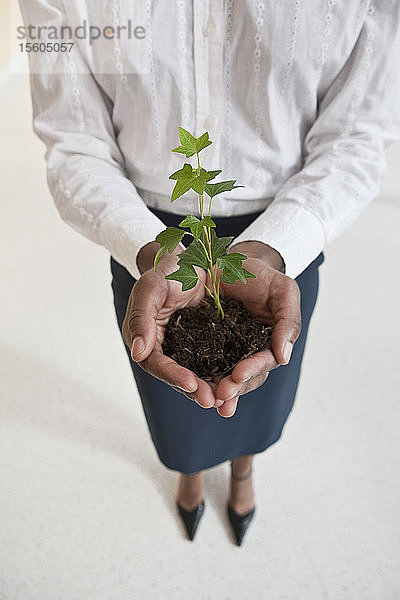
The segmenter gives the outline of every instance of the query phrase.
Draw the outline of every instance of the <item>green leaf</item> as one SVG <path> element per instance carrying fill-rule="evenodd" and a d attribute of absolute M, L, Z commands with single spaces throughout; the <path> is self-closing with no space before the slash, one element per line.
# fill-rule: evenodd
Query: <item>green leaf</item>
<path fill-rule="evenodd" d="M 182 221 L 179 224 L 180 227 L 189 227 L 192 234 L 197 241 L 200 237 L 203 227 L 202 222 L 196 217 L 192 215 L 189 215 Z"/>
<path fill-rule="evenodd" d="M 192 166 L 188 163 L 184 163 L 184 166 L 179 170 L 170 175 L 169 178 L 173 180 L 186 179 L 191 176 L 192 176 L 193 172 L 193 170 Z"/>
<path fill-rule="evenodd" d="M 236 271 L 231 269 L 230 267 L 225 267 L 221 276 L 221 281 L 224 283 L 234 284 L 240 279 L 243 283 L 247 283 L 245 279 L 251 278 L 255 278 L 256 276 L 245 269 L 245 268 L 241 267 L 239 276 Z"/>
<path fill-rule="evenodd" d="M 181 145 L 171 151 L 181 153 L 186 155 L 186 159 L 193 155 L 197 152 L 196 138 L 189 132 L 183 128 L 179 126 L 179 136 Z"/>
<path fill-rule="evenodd" d="M 215 223 L 210 216 L 206 216 L 204 217 L 203 217 L 202 221 L 201 221 L 203 225 L 204 225 L 207 227 L 216 227 L 216 225 Z"/>
<path fill-rule="evenodd" d="M 169 227 L 165 230 L 156 236 L 156 241 L 162 246 L 158 252 L 160 252 L 161 248 L 164 248 L 170 253 L 173 251 L 182 239 L 186 232 L 184 230 L 173 227 Z"/>
<path fill-rule="evenodd" d="M 171 254 L 187 232 L 184 231 L 184 230 L 173 227 L 169 227 L 165 230 L 156 236 L 156 240 L 160 245 L 160 247 L 156 254 L 154 261 L 154 270 L 156 271 L 158 265 L 160 260 L 167 250 Z"/>
<path fill-rule="evenodd" d="M 255 275 L 246 270 L 242 265 L 242 262 L 248 258 L 244 255 L 239 253 L 230 253 L 218 258 L 218 267 L 224 270 L 221 276 L 221 281 L 225 283 L 234 284 L 239 280 L 246 284 L 246 278 L 255 278 Z"/>
<path fill-rule="evenodd" d="M 202 171 L 201 169 L 200 174 L 196 174 L 192 182 L 191 187 L 193 190 L 199 194 L 203 194 L 207 179 L 206 178 L 206 173 L 203 169 Z"/>
<path fill-rule="evenodd" d="M 200 137 L 196 139 L 196 148 L 198 154 L 202 149 L 203 149 L 207 147 L 212 143 L 209 139 L 209 133 L 205 131 Z"/>
<path fill-rule="evenodd" d="M 178 180 L 173 190 L 171 197 L 171 202 L 172 202 L 180 197 L 186 193 L 190 188 L 191 190 L 191 182 L 189 181 L 182 180 Z"/>
<path fill-rule="evenodd" d="M 181 145 L 171 151 L 180 153 L 185 154 L 187 159 L 192 156 L 208 146 L 212 143 L 209 139 L 209 135 L 207 131 L 198 138 L 194 137 L 190 132 L 179 126 L 179 136 Z"/>
<path fill-rule="evenodd" d="M 249 278 L 256 278 L 256 275 L 250 272 L 244 268 L 243 267 L 243 271 L 245 275 L 246 279 Z"/>
<path fill-rule="evenodd" d="M 236 263 L 240 263 L 247 259 L 247 256 L 240 253 L 233 252 L 223 256 L 218 259 L 218 266 L 223 269 L 224 264 Z"/>
<path fill-rule="evenodd" d="M 231 243 L 234 238 L 233 236 L 229 236 L 223 237 L 218 238 L 214 230 L 215 229 L 211 229 L 211 239 L 212 261 L 214 265 L 218 258 L 223 256 L 227 253 L 226 247 Z M 203 242 L 205 242 L 204 233 L 202 237 Z"/>
<path fill-rule="evenodd" d="M 212 184 L 207 183 L 204 190 L 210 198 L 212 198 L 217 195 L 224 192 L 229 191 L 236 188 L 245 187 L 241 185 L 234 185 L 237 180 L 227 180 L 229 181 L 224 181 Z"/>
<path fill-rule="evenodd" d="M 191 232 L 197 242 L 200 237 L 204 226 L 209 227 L 217 227 L 211 217 L 207 216 L 200 220 L 196 217 L 192 215 L 189 215 L 183 220 L 179 223 L 179 227 L 189 227 Z"/>
<path fill-rule="evenodd" d="M 158 264 L 160 260 L 167 250 L 168 249 L 164 246 L 161 246 L 157 252 L 155 257 L 154 260 L 154 271 L 156 271 Z"/>
<path fill-rule="evenodd" d="M 197 217 L 192 215 L 188 215 L 179 223 L 179 227 L 191 227 L 193 224 L 200 223 L 200 221 Z"/>
<path fill-rule="evenodd" d="M 181 282 L 182 286 L 182 291 L 186 291 L 192 289 L 196 284 L 198 280 L 197 274 L 193 266 L 187 263 L 179 264 L 179 269 L 176 271 L 166 276 L 166 279 L 171 280 L 175 280 Z"/>
<path fill-rule="evenodd" d="M 198 266 L 202 268 L 207 269 L 209 265 L 205 252 L 203 245 L 200 241 L 192 241 L 190 245 L 183 251 L 179 255 L 179 260 L 178 264 L 189 264 Z"/>
<path fill-rule="evenodd" d="M 191 188 L 198 193 L 202 195 L 207 179 L 207 172 L 202 168 L 199 173 L 197 169 L 193 169 L 189 163 L 185 163 L 183 168 L 170 175 L 168 179 L 178 180 L 172 192 L 171 201 L 172 202 L 187 192 Z"/>
<path fill-rule="evenodd" d="M 207 175 L 207 182 L 213 179 L 219 174 L 223 171 L 221 170 L 217 170 L 213 171 L 206 171 Z"/>

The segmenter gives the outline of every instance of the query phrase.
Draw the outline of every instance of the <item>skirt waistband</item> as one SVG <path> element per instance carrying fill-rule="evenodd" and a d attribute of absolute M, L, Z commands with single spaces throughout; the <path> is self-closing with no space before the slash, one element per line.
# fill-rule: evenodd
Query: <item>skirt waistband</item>
<path fill-rule="evenodd" d="M 264 211 L 258 211 L 256 212 L 244 215 L 239 215 L 227 217 L 212 217 L 216 225 L 216 232 L 219 237 L 224 236 L 232 236 L 236 237 L 258 217 Z M 166 226 L 173 227 L 177 227 L 180 221 L 184 219 L 186 215 L 181 215 L 160 210 L 148 207 L 150 211 L 158 217 Z"/>

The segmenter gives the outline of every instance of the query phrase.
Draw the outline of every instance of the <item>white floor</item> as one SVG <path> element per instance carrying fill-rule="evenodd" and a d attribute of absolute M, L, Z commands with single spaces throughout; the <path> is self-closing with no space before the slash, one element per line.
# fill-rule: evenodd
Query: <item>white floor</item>
<path fill-rule="evenodd" d="M 321 292 L 312 324 L 298 397 L 281 441 L 255 460 L 257 514 L 242 548 L 233 545 L 224 512 L 228 486 L 228 464 L 221 465 L 206 472 L 206 510 L 194 543 L 188 542 L 174 512 L 174 495 L 178 475 L 160 465 L 149 436 L 113 312 L 107 251 L 84 239 L 61 222 L 47 190 L 42 145 L 30 131 L 30 105 L 26 86 L 22 83 L 3 97 L 0 113 L 1 141 L 1 249 L 0 420 L 0 600 L 129 600 L 133 599 L 218 600 L 392 600 L 400 598 L 399 398 L 400 394 L 399 354 L 400 147 L 390 151 L 390 168 L 382 195 L 351 228 L 329 247 L 321 273 Z"/>

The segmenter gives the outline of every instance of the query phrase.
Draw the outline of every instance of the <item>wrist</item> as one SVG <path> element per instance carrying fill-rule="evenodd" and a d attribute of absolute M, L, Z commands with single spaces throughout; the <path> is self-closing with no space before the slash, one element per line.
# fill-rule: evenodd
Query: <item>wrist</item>
<path fill-rule="evenodd" d="M 258 241 L 249 241 L 245 242 L 241 242 L 232 245 L 229 249 L 230 252 L 238 252 L 244 254 L 249 258 L 256 258 L 261 260 L 271 267 L 283 273 L 285 273 L 286 268 L 284 260 L 277 250 L 262 242 Z"/>

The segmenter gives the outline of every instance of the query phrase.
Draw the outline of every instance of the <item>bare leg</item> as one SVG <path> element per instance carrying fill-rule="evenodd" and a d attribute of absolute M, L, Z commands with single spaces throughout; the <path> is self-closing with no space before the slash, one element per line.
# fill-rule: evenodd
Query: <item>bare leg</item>
<path fill-rule="evenodd" d="M 203 484 L 203 474 L 201 471 L 196 473 L 188 474 L 181 473 L 180 476 L 177 499 L 179 503 L 185 510 L 190 511 L 194 509 L 202 500 Z"/>
<path fill-rule="evenodd" d="M 231 477 L 230 486 L 230 496 L 229 503 L 233 510 L 240 515 L 243 515 L 250 511 L 255 505 L 254 492 L 251 472 L 254 455 L 247 455 L 236 458 L 231 462 L 231 473 L 235 476 L 244 479 L 238 480 Z"/>

